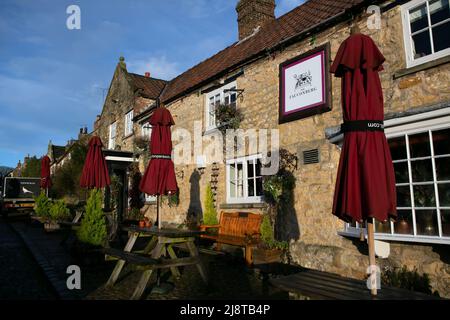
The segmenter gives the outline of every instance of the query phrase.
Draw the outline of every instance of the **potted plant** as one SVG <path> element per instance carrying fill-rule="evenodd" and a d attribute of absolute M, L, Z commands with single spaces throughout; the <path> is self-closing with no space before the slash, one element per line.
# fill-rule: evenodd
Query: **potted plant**
<path fill-rule="evenodd" d="M 264 264 L 280 262 L 282 261 L 282 255 L 288 250 L 289 246 L 288 242 L 283 241 L 279 241 L 275 239 L 273 229 L 273 225 L 271 222 L 270 216 L 268 214 L 264 214 L 263 220 L 261 224 L 261 240 L 253 251 L 253 262 L 256 264 Z"/>
<path fill-rule="evenodd" d="M 65 200 L 58 200 L 54 202 L 53 202 L 50 207 L 50 215 L 49 220 L 46 221 L 44 225 L 44 229 L 48 232 L 53 232 L 59 230 L 60 228 L 59 222 L 62 221 L 66 221 L 71 219 L 71 216 L 70 211 L 64 201 Z"/>
<path fill-rule="evenodd" d="M 102 192 L 97 189 L 93 189 L 91 192 L 86 204 L 86 209 L 80 226 L 76 233 L 78 240 L 72 249 L 72 254 L 76 259 L 77 263 L 78 261 L 86 265 L 95 265 L 104 261 L 104 256 L 102 250 L 107 243 L 107 231 L 105 215 L 102 208 Z"/>
<path fill-rule="evenodd" d="M 34 211 L 35 215 L 35 219 L 39 221 L 40 222 L 45 223 L 50 217 L 50 209 L 52 205 L 51 201 L 46 195 L 44 191 L 43 191 L 38 195 L 40 196 L 35 197 Z"/>

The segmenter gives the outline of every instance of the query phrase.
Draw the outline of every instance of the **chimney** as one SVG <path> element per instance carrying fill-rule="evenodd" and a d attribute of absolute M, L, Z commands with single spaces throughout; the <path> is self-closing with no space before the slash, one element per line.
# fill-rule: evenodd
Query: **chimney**
<path fill-rule="evenodd" d="M 145 77 L 150 78 L 150 72 L 145 72 Z"/>
<path fill-rule="evenodd" d="M 236 9 L 238 17 L 239 41 L 247 37 L 252 34 L 257 27 L 261 27 L 268 22 L 275 20 L 275 0 L 239 0 Z"/>

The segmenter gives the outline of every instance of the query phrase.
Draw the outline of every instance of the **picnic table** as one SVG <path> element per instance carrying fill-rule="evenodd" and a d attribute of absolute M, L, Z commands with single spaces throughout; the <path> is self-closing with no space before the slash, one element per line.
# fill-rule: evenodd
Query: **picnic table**
<path fill-rule="evenodd" d="M 203 280 L 207 283 L 207 276 L 203 265 L 200 259 L 198 250 L 194 242 L 196 237 L 202 234 L 202 231 L 174 229 L 143 228 L 135 226 L 122 227 L 122 230 L 129 232 L 129 238 L 123 250 L 111 248 L 105 250 L 106 254 L 119 259 L 110 277 L 105 286 L 109 287 L 115 284 L 122 270 L 126 263 L 138 265 L 144 269 L 144 271 L 139 281 L 131 298 L 133 300 L 140 299 L 146 288 L 154 270 L 160 269 L 169 268 L 175 277 L 180 278 L 180 273 L 177 267 L 192 265 L 196 265 L 199 272 Z M 147 243 L 143 251 L 139 252 L 137 251 L 133 252 L 133 248 L 136 242 L 139 237 L 145 238 Z M 178 258 L 174 250 L 174 245 L 184 247 L 190 253 L 189 257 Z"/>

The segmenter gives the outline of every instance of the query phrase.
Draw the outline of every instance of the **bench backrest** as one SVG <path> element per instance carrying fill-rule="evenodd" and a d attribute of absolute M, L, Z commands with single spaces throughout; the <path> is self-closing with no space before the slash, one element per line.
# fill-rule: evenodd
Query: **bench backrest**
<path fill-rule="evenodd" d="M 262 220 L 262 215 L 253 213 L 245 212 L 222 212 L 220 218 L 220 225 L 219 234 L 222 235 L 244 237 L 247 235 L 260 235 L 260 227 Z"/>

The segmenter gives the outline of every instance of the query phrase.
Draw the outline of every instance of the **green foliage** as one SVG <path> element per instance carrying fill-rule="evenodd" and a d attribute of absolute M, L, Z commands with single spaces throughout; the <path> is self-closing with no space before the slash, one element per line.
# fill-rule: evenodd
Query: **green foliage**
<path fill-rule="evenodd" d="M 139 170 L 139 168 L 137 164 L 132 164 L 134 165 L 131 165 L 130 175 L 131 185 L 129 190 L 130 208 L 135 209 L 139 209 L 143 207 L 144 205 L 142 194 L 139 188 L 142 176 Z"/>
<path fill-rule="evenodd" d="M 52 206 L 52 204 L 50 200 L 46 195 L 45 191 L 41 191 L 40 195 L 36 197 L 34 197 L 35 202 L 34 206 L 34 210 L 37 216 L 42 217 L 50 217 L 50 210 Z"/>
<path fill-rule="evenodd" d="M 265 214 L 262 221 L 260 229 L 261 235 L 261 239 L 263 242 L 263 246 L 264 246 L 270 249 L 275 249 L 286 250 L 289 248 L 289 244 L 287 242 L 283 241 L 279 241 L 275 239 L 274 235 L 273 226 L 271 222 L 270 216 L 267 214 Z"/>
<path fill-rule="evenodd" d="M 234 130 L 238 129 L 243 119 L 243 116 L 239 109 L 237 109 L 235 104 L 220 104 L 216 106 L 215 111 L 216 120 L 218 124 L 218 128 L 222 133 L 226 133 L 226 129 L 234 129 Z"/>
<path fill-rule="evenodd" d="M 167 204 L 170 207 L 177 207 L 179 204 L 179 188 L 178 191 L 175 193 L 163 196 L 161 196 L 161 200 L 162 202 Z"/>
<path fill-rule="evenodd" d="M 208 184 L 206 189 L 205 196 L 205 211 L 203 215 L 203 223 L 207 225 L 215 225 L 219 223 L 217 218 L 217 214 L 216 209 L 214 205 L 214 197 L 211 186 L 212 185 Z"/>
<path fill-rule="evenodd" d="M 41 160 L 39 159 L 35 156 L 28 158 L 24 164 L 24 168 L 23 168 L 21 173 L 22 177 L 40 177 L 41 171 Z"/>
<path fill-rule="evenodd" d="M 81 225 L 77 233 L 78 239 L 82 242 L 96 246 L 103 246 L 106 240 L 107 234 L 107 230 L 106 225 L 105 216 L 102 209 L 102 195 L 101 190 L 94 189 L 90 191 L 90 195 L 87 201 L 85 214 L 81 222 Z"/>
<path fill-rule="evenodd" d="M 79 183 L 85 160 L 88 149 L 86 141 L 82 140 L 74 143 L 70 148 L 70 159 L 66 159 L 63 165 L 56 170 L 55 174 L 52 178 L 53 182 L 53 187 L 49 190 L 52 192 L 52 196 L 56 198 L 62 198 L 68 196 L 73 196 L 79 198 L 83 197 L 85 192 L 81 187 Z"/>
<path fill-rule="evenodd" d="M 429 294 L 433 294 L 439 296 L 439 293 L 436 291 L 433 292 L 428 274 L 424 273 L 425 274 L 420 275 L 416 268 L 412 271 L 407 270 L 406 265 L 401 268 L 387 268 L 382 274 L 381 279 L 383 284 L 387 286 L 391 286 L 424 293 Z"/>
<path fill-rule="evenodd" d="M 121 195 L 120 191 L 121 191 L 123 184 L 117 175 L 112 175 L 110 179 L 111 181 L 110 188 L 111 192 L 110 207 L 113 209 L 117 208 L 118 204 L 119 198 Z"/>
<path fill-rule="evenodd" d="M 50 210 L 50 216 L 53 221 L 66 221 L 71 219 L 71 216 L 70 211 L 66 204 L 63 200 L 57 200 L 51 205 Z"/>

